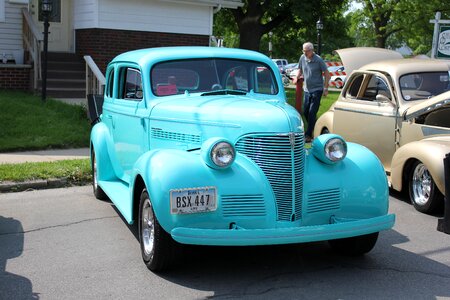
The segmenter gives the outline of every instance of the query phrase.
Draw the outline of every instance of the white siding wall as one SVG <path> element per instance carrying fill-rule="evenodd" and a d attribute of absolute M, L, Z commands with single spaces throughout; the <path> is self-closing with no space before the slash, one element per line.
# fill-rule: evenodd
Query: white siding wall
<path fill-rule="evenodd" d="M 75 29 L 90 28 L 98 28 L 98 0 L 74 0 L 73 3 L 73 14 L 74 20 L 73 24 Z"/>
<path fill-rule="evenodd" d="M 90 28 L 100 28 L 130 30 L 160 32 L 193 34 L 212 35 L 212 6 L 204 5 L 187 4 L 166 2 L 158 0 L 83 0 L 74 2 L 75 10 L 75 29 Z"/>
<path fill-rule="evenodd" d="M 27 7 L 27 5 L 21 4 L 11 3 L 7 0 L 2 0 L 0 3 L 4 8 L 4 20 L 0 24 L 0 60 L 4 52 L 9 56 L 13 54 L 13 51 L 21 50 L 23 49 L 22 30 L 22 14 L 21 10 L 23 7 Z"/>

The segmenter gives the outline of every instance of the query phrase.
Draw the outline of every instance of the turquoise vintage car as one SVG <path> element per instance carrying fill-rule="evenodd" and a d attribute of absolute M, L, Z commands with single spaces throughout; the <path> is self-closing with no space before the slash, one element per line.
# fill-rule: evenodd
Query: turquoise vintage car
<path fill-rule="evenodd" d="M 374 247 L 379 231 L 390 229 L 394 223 L 395 216 L 388 213 L 388 188 L 383 166 L 374 154 L 360 145 L 345 142 L 342 137 L 334 134 L 323 135 L 315 139 L 310 147 L 305 147 L 303 123 L 297 111 L 287 103 L 281 77 L 276 65 L 266 56 L 256 52 L 237 49 L 199 47 L 172 47 L 131 51 L 118 56 L 107 66 L 103 110 L 91 132 L 91 153 L 94 193 L 97 198 L 104 199 L 108 196 L 129 224 L 137 222 L 143 260 L 151 271 L 159 271 L 169 267 L 178 255 L 181 244 L 240 246 L 299 243 L 317 241 L 328 241 L 332 248 L 344 254 L 357 255 L 366 253 Z"/>

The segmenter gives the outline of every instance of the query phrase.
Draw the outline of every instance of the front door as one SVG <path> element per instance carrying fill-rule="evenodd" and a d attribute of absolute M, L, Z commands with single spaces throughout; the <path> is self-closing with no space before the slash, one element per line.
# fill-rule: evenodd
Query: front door
<path fill-rule="evenodd" d="M 53 8 L 50 14 L 49 21 L 48 50 L 51 52 L 74 52 L 73 39 L 73 31 L 70 11 L 72 6 L 72 0 L 52 0 Z M 44 28 L 43 22 L 44 22 L 41 10 L 40 9 L 42 0 L 31 0 L 30 12 L 40 31 L 43 32 Z"/>
<path fill-rule="evenodd" d="M 367 72 L 354 74 L 350 80 L 349 85 L 343 93 L 344 97 L 337 101 L 334 108 L 335 110 L 333 127 L 334 133 L 340 134 L 348 141 L 364 145 L 376 154 L 383 164 L 386 171 L 390 171 L 392 157 L 396 149 L 395 138 L 397 115 L 396 103 L 389 83 L 386 77 L 381 74 L 367 71 Z"/>

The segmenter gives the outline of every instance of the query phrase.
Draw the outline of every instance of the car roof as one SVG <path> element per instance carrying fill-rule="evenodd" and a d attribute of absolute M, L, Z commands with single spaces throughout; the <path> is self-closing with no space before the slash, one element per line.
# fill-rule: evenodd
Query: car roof
<path fill-rule="evenodd" d="M 379 61 L 362 66 L 359 70 L 378 71 L 382 71 L 387 73 L 391 75 L 392 77 L 397 78 L 404 74 L 413 73 L 428 72 L 449 71 L 449 66 L 444 62 L 436 60 L 424 60 L 411 58 L 409 59 L 399 59 L 391 60 Z"/>
<path fill-rule="evenodd" d="M 113 59 L 110 63 L 123 62 L 133 62 L 143 67 L 152 65 L 162 61 L 187 59 L 204 58 L 233 58 L 257 61 L 261 61 L 271 66 L 272 62 L 267 56 L 254 51 L 232 48 L 212 47 L 190 46 L 181 46 L 179 47 L 162 47 L 134 50 L 120 54 Z"/>

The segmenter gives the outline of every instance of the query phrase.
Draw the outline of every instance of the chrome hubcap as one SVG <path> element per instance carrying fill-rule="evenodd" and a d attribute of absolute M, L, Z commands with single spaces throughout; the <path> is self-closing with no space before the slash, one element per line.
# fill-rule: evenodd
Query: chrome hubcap
<path fill-rule="evenodd" d="M 427 203 L 430 197 L 431 191 L 432 179 L 427 168 L 421 163 L 416 166 L 413 173 L 412 182 L 413 201 L 419 205 L 423 205 Z"/>
<path fill-rule="evenodd" d="M 149 199 L 145 199 L 145 201 L 142 209 L 141 224 L 142 231 L 141 232 L 144 250 L 146 255 L 151 255 L 153 251 L 154 245 L 154 235 L 155 237 L 154 220 L 155 222 L 154 216 Z"/>

